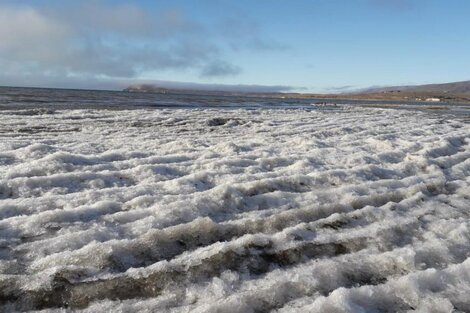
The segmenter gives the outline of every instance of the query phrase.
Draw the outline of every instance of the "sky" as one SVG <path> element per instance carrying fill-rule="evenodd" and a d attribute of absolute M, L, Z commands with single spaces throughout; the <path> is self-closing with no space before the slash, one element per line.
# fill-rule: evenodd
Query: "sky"
<path fill-rule="evenodd" d="M 470 0 L 213 0 L 147 0 L 135 1 L 113 0 L 85 0 L 77 1 L 55 0 L 0 0 L 0 85 L 71 88 L 120 89 L 135 83 L 153 83 L 166 87 L 197 87 L 222 89 L 226 86 L 262 91 L 329 92 L 340 92 L 376 86 L 409 85 L 470 80 Z"/>

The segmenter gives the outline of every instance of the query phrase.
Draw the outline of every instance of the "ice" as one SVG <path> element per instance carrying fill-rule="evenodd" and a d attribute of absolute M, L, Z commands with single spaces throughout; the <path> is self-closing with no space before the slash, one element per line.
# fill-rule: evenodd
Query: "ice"
<path fill-rule="evenodd" d="M 52 112 L 37 110 L 2 110 L 0 122 L 0 312 L 27 311 L 60 312 L 77 309 L 86 312 L 405 312 L 470 312 L 470 124 L 460 117 L 419 111 L 338 106 L 327 109 L 114 109 L 57 109 Z"/>

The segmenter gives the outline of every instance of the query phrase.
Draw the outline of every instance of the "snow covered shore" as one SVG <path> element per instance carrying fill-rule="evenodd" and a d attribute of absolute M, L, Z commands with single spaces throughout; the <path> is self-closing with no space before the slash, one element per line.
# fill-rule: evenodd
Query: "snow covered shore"
<path fill-rule="evenodd" d="M 470 124 L 457 119 L 413 111 L 339 107 L 331 110 L 173 110 L 0 110 L 0 311 L 44 310 L 59 313 L 67 308 L 82 309 L 86 312 L 263 312 L 470 312 Z"/>

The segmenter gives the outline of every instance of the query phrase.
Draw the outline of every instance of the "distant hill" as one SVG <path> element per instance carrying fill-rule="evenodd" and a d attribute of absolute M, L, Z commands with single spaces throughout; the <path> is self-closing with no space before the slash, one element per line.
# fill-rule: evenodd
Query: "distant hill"
<path fill-rule="evenodd" d="M 428 101 L 459 102 L 470 103 L 470 81 L 439 84 L 433 84 L 413 86 L 397 86 L 370 88 L 351 93 L 329 94 L 296 93 L 288 92 L 256 92 L 253 90 L 227 90 L 223 91 L 221 90 L 201 89 L 196 85 L 191 88 L 165 88 L 161 86 L 148 84 L 138 84 L 130 86 L 123 91 L 132 92 L 166 93 L 187 94 L 222 95 L 239 95 L 263 97 L 286 98 L 304 98 L 327 99 L 382 100 L 413 101 Z M 203 86 L 205 89 L 210 87 Z"/>
<path fill-rule="evenodd" d="M 396 86 L 380 88 L 372 88 L 364 90 L 358 93 L 367 93 L 390 92 L 404 92 L 427 93 L 437 93 L 457 95 L 470 95 L 470 81 L 461 81 L 463 82 L 458 82 L 438 84 L 432 84 L 412 86 Z"/>
<path fill-rule="evenodd" d="M 167 88 L 164 88 L 149 84 L 140 84 L 138 85 L 132 85 L 124 89 L 124 91 L 129 92 L 143 92 L 162 93 L 167 93 L 171 90 Z"/>
<path fill-rule="evenodd" d="M 158 93 L 161 94 L 179 94 L 202 95 L 263 95 L 263 93 L 258 93 L 246 91 L 234 91 L 214 90 L 202 88 L 201 89 L 193 88 L 167 88 L 155 85 L 147 84 L 140 84 L 136 85 L 131 85 L 122 91 L 131 92 Z M 267 93 L 270 94 L 280 94 L 278 93 Z"/>
<path fill-rule="evenodd" d="M 277 94 L 293 90 L 292 87 L 288 86 L 274 85 L 255 85 L 239 84 L 235 85 L 223 84 L 194 83 L 182 82 L 173 82 L 164 81 L 160 82 L 143 84 L 132 84 L 123 91 L 132 92 L 170 93 L 179 93 L 177 94 L 185 93 L 222 94 Z"/>

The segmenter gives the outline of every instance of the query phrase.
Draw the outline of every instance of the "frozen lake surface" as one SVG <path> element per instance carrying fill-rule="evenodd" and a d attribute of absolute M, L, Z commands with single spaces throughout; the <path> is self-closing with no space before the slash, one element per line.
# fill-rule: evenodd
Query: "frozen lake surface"
<path fill-rule="evenodd" d="M 344 106 L 320 109 L 224 109 L 210 108 L 188 109 L 115 109 L 13 108 L 11 104 L 0 112 L 0 312 L 43 310 L 47 312 L 65 312 L 66 308 L 91 312 L 470 312 L 470 125 L 465 118 L 417 111 Z"/>

